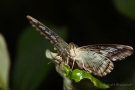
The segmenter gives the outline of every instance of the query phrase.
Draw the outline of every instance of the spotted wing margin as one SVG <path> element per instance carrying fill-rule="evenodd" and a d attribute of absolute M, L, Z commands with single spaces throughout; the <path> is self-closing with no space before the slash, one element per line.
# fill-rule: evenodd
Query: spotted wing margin
<path fill-rule="evenodd" d="M 59 43 L 63 43 L 67 45 L 68 45 L 66 42 L 55 33 L 50 29 L 46 26 L 34 18 L 28 15 L 27 16 L 28 20 L 29 20 L 33 27 L 35 27 L 37 31 L 39 31 L 41 34 L 42 35 L 48 40 L 52 43 L 54 44 Z"/>
<path fill-rule="evenodd" d="M 84 49 L 88 51 L 94 51 L 94 52 L 99 54 L 113 61 L 121 60 L 127 57 L 128 56 L 130 56 L 133 52 L 133 48 L 130 46 L 126 45 L 112 44 L 98 44 L 100 45 L 96 44 L 98 45 L 89 45 L 81 47 L 78 48 L 81 50 L 83 50 Z"/>

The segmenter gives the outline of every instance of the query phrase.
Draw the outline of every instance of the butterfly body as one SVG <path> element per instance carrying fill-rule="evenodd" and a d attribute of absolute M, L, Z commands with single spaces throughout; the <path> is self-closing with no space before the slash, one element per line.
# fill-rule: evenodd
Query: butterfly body
<path fill-rule="evenodd" d="M 59 57 L 61 57 L 60 61 L 64 63 L 70 67 L 71 69 L 76 68 L 80 69 L 86 72 L 93 73 L 95 75 L 100 76 L 104 76 L 111 72 L 112 71 L 114 66 L 112 61 L 122 60 L 123 59 L 128 56 L 130 56 L 133 52 L 133 48 L 131 46 L 115 44 L 104 44 L 90 45 L 79 47 L 76 44 L 72 43 L 67 44 L 66 42 L 55 33 L 47 27 L 37 20 L 30 16 L 27 16 L 27 17 L 32 25 L 34 27 L 47 39 L 53 44 L 54 44 L 54 47 L 57 52 Z"/>

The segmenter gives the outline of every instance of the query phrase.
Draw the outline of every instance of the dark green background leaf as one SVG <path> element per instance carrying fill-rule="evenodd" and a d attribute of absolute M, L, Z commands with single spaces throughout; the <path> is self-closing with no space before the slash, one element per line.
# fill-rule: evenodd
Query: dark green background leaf
<path fill-rule="evenodd" d="M 125 15 L 126 16 L 130 17 L 131 18 L 135 19 L 135 0 L 114 0 L 114 3 L 118 11 Z"/>
<path fill-rule="evenodd" d="M 49 42 L 42 36 L 31 26 L 24 30 L 24 31 L 18 40 L 19 40 L 18 46 L 17 57 L 14 64 L 12 75 L 12 90 L 34 90 L 41 84 L 44 79 L 49 73 L 53 66 L 53 63 L 49 64 L 47 64 L 51 61 L 49 60 L 45 57 L 45 50 L 49 48 L 53 49 L 53 45 Z M 60 28 L 52 27 L 56 33 L 64 38 L 66 37 L 66 32 L 65 28 Z M 59 30 L 59 31 L 57 30 L 58 28 Z"/>

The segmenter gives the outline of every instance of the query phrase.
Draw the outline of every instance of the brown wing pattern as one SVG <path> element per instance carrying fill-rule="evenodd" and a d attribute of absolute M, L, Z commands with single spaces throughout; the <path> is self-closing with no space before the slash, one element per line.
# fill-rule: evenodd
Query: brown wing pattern
<path fill-rule="evenodd" d="M 65 41 L 50 29 L 46 26 L 34 18 L 28 15 L 27 17 L 30 22 L 32 25 L 32 26 L 36 28 L 36 30 L 40 32 L 41 34 L 42 35 L 53 44 L 54 44 L 55 49 L 60 53 L 59 51 L 61 51 L 67 47 L 68 45 Z M 56 46 L 58 47 L 55 47 Z"/>
<path fill-rule="evenodd" d="M 46 26 L 34 18 L 28 15 L 27 17 L 30 22 L 34 28 L 35 27 L 37 30 L 38 31 L 42 34 L 40 35 L 42 35 L 48 40 L 52 43 L 54 44 L 57 43 L 63 43 L 67 45 L 68 45 L 66 42 L 55 33 L 50 29 Z"/>
<path fill-rule="evenodd" d="M 110 73 L 113 68 L 113 63 L 112 61 L 120 60 L 123 59 L 128 56 L 132 54 L 133 52 L 133 51 L 132 47 L 124 45 L 110 44 L 112 45 L 91 45 L 80 47 L 79 47 L 73 51 L 75 51 L 75 60 L 79 68 L 99 76 L 104 76 L 109 73 Z"/>
<path fill-rule="evenodd" d="M 80 47 L 78 48 L 82 49 L 86 49 L 88 51 L 93 51 L 104 56 L 113 61 L 120 60 L 121 60 L 127 57 L 128 56 L 130 56 L 133 52 L 133 48 L 130 46 L 125 45 L 113 44 L 103 44 L 105 45 L 100 44 L 98 45 L 91 45 Z"/>

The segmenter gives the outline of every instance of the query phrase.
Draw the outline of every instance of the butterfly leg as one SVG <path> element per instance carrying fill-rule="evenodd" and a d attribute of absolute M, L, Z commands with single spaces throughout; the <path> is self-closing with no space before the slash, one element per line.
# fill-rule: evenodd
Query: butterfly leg
<path fill-rule="evenodd" d="M 69 61 L 69 57 L 66 58 L 68 59 L 64 62 L 68 65 Z"/>
<path fill-rule="evenodd" d="M 64 51 L 63 49 L 61 53 L 59 56 L 63 56 L 62 55 Z"/>
<path fill-rule="evenodd" d="M 50 61 L 46 64 L 49 64 L 53 61 Z"/>
<path fill-rule="evenodd" d="M 69 62 L 69 58 L 73 58 L 73 63 L 71 70 L 72 69 L 73 71 L 74 64 L 76 59 L 74 58 L 76 57 L 72 57 L 66 49 L 64 50 L 66 51 L 68 55 L 67 60 L 67 66 Z"/>
<path fill-rule="evenodd" d="M 84 64 L 83 59 L 81 59 L 82 63 L 83 70 L 84 68 L 85 70 L 90 72 L 91 74 L 92 71 L 86 68 Z"/>
<path fill-rule="evenodd" d="M 73 58 L 73 64 L 71 69 L 73 70 L 74 65 L 75 61 L 75 58 Z"/>

